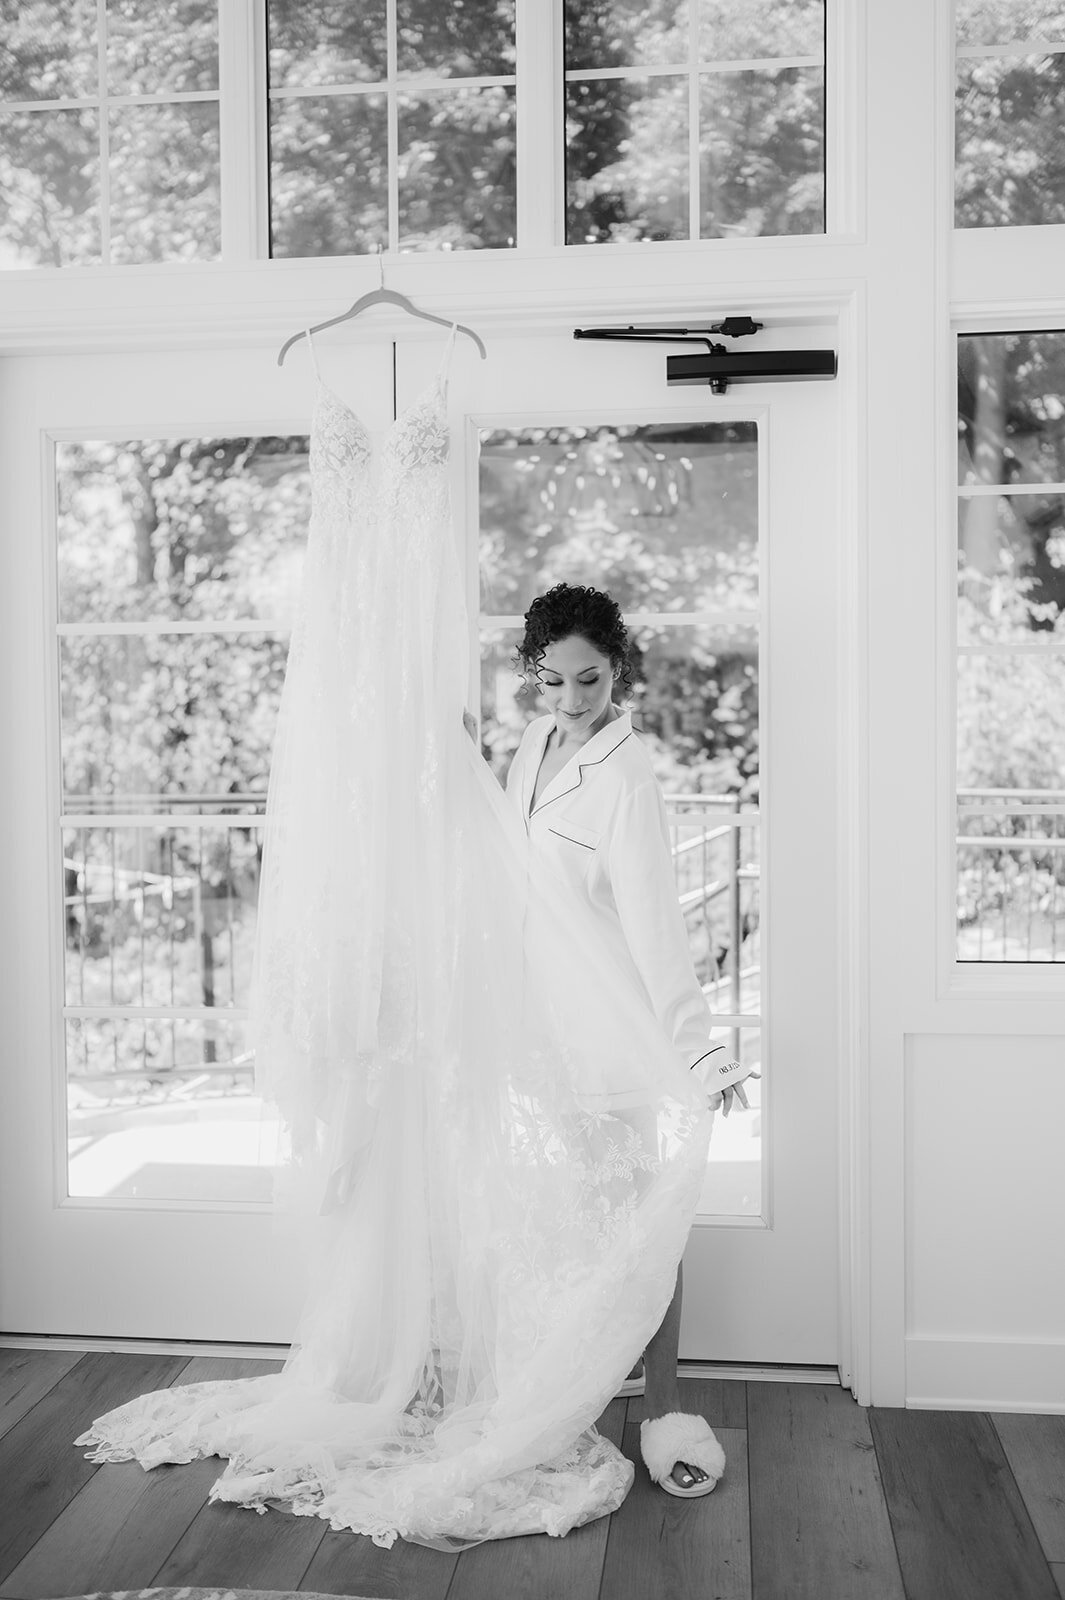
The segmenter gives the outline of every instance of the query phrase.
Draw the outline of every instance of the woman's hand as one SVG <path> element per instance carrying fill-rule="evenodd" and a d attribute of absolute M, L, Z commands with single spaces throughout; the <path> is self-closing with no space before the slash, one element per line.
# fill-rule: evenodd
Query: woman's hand
<path fill-rule="evenodd" d="M 471 739 L 476 744 L 478 743 L 477 724 L 476 720 L 469 710 L 464 709 L 463 714 L 463 720 L 464 726 Z"/>
<path fill-rule="evenodd" d="M 710 1108 L 716 1110 L 723 1106 L 723 1115 L 727 1118 L 732 1107 L 733 1099 L 737 1099 L 744 1109 L 751 1109 L 743 1088 L 743 1083 L 749 1078 L 761 1078 L 760 1072 L 751 1071 L 742 1078 L 722 1091 L 717 1092 L 710 1096 L 709 1103 Z"/>

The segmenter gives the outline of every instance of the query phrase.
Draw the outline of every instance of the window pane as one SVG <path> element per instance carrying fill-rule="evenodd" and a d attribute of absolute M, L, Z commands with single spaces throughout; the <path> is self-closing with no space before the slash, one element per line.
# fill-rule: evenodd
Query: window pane
<path fill-rule="evenodd" d="M 1060 0 L 998 0 L 955 0 L 956 37 L 959 45 L 985 45 L 1034 39 L 1045 43 L 1065 43 L 1065 4 Z"/>
<path fill-rule="evenodd" d="M 318 256 L 371 252 L 388 247 L 387 116 L 384 95 L 366 95 L 272 100 L 270 110 L 272 253 L 275 257 Z"/>
<path fill-rule="evenodd" d="M 775 236 L 824 231 L 824 86 L 821 68 L 787 68 L 779 70 L 705 74 L 700 84 L 700 226 L 702 238 L 742 235 Z"/>
<path fill-rule="evenodd" d="M 959 561 L 958 642 L 964 644 L 1017 641 L 1041 642 L 1065 636 L 1065 499 L 1061 496 L 1019 495 L 1007 498 L 991 497 L 962 498 L 959 504 Z"/>
<path fill-rule="evenodd" d="M 567 241 L 572 243 L 693 237 L 689 187 L 693 164 L 701 174 L 696 237 L 824 232 L 825 113 L 824 108 L 824 0 L 754 0 L 737 6 L 729 0 L 702 0 L 693 37 L 686 7 L 621 1 L 604 7 L 583 7 L 575 0 L 567 8 Z M 700 65 L 776 61 L 781 67 L 699 72 Z M 698 127 L 689 126 L 689 74 L 697 72 Z M 678 73 L 642 78 L 641 69 L 662 65 L 676 68 Z M 573 77 L 605 68 L 624 72 L 617 78 Z"/>
<path fill-rule="evenodd" d="M 361 0 L 358 5 L 345 4 L 342 0 L 267 0 L 270 87 L 380 81 L 387 77 L 386 0 Z"/>
<path fill-rule="evenodd" d="M 109 111 L 110 145 L 111 260 L 118 262 L 213 259 L 220 253 L 219 147 L 219 104 L 196 102 L 115 107 Z"/>
<path fill-rule="evenodd" d="M 1062 656 L 998 653 L 962 657 L 958 664 L 958 959 L 1029 961 L 1062 959 L 1065 936 L 1065 856 L 1061 810 L 1065 801 L 1065 660 Z M 1003 847 L 972 842 L 984 838 L 1012 840 Z M 1058 846 L 1037 842 L 1058 838 Z"/>
<path fill-rule="evenodd" d="M 85 797 L 106 798 L 108 806 L 136 811 L 165 808 L 170 796 L 255 795 L 265 798 L 270 750 L 287 654 L 287 639 L 269 635 L 158 635 L 65 636 L 60 639 L 63 782 L 67 805 L 80 810 Z"/>
<path fill-rule="evenodd" d="M 69 1019 L 67 1025 L 69 1192 L 71 1196 L 228 1202 L 270 1201 L 272 1180 L 270 1165 L 277 1155 L 276 1126 L 259 1122 L 260 1101 L 252 1093 L 252 1056 L 243 1024 L 183 1019 Z"/>
<path fill-rule="evenodd" d="M 0 268 L 81 265 L 100 261 L 98 112 L 90 110 L 61 110 L 44 112 L 0 112 Z"/>
<path fill-rule="evenodd" d="M 69 1006 L 246 1007 L 248 1000 L 263 831 L 250 817 L 247 826 L 215 825 L 67 828 L 63 832 L 65 894 L 65 1003 Z"/>
<path fill-rule="evenodd" d="M 595 79 L 567 83 L 566 94 L 567 241 L 572 244 L 612 241 L 683 239 L 690 235 L 688 166 L 689 124 L 687 77 L 664 76 L 651 78 Z"/>
<path fill-rule="evenodd" d="M 96 0 L 50 0 L 49 4 L 23 5 L 7 4 L 2 8 L 3 43 L 0 49 L 0 100 L 17 101 L 36 99 L 53 100 L 88 96 L 98 92 L 97 9 Z"/>
<path fill-rule="evenodd" d="M 501 86 L 467 90 L 439 91 L 419 97 L 398 96 L 399 140 L 399 224 L 401 249 L 513 247 L 516 233 L 515 90 Z"/>
<path fill-rule="evenodd" d="M 962 656 L 958 664 L 958 781 L 961 788 L 1040 789 L 1065 786 L 1065 658 L 1057 654 L 1037 655 L 1030 652 L 998 652 L 986 655 Z"/>
<path fill-rule="evenodd" d="M 959 484 L 1063 483 L 1065 474 L 1065 332 L 963 335 L 958 339 Z"/>
<path fill-rule="evenodd" d="M 962 961 L 1055 962 L 1065 960 L 1065 818 L 1062 814 L 1065 789 L 1059 788 L 1028 796 L 991 794 L 984 790 L 963 790 L 958 799 L 957 958 Z"/>
<path fill-rule="evenodd" d="M 958 62 L 955 113 L 955 225 L 962 228 L 1049 224 L 1065 221 L 1065 167 L 1060 158 L 1060 131 L 1065 121 L 1065 55 L 963 59 Z"/>
<path fill-rule="evenodd" d="M 397 0 L 398 67 L 401 72 L 423 72 L 438 76 L 483 76 L 512 74 L 515 69 L 515 0 L 465 0 L 464 4 L 441 5 L 439 0 Z"/>
<path fill-rule="evenodd" d="M 480 462 L 480 562 L 483 612 L 493 615 L 524 614 L 535 595 L 559 581 L 600 584 L 604 573 L 610 573 L 610 589 L 625 611 L 754 610 L 758 604 L 757 432 L 753 422 L 490 430 L 482 434 Z"/>
<path fill-rule="evenodd" d="M 606 4 L 588 5 L 579 0 L 567 0 L 565 7 L 565 66 L 567 71 L 611 68 L 629 65 L 685 64 L 689 53 L 689 20 L 687 0 L 662 0 L 652 5 L 646 0 L 607 0 Z"/>
<path fill-rule="evenodd" d="M 286 437 L 57 443 L 59 621 L 90 622 L 179 619 L 257 619 L 290 623 L 300 585 L 310 507 L 306 436 Z"/>
<path fill-rule="evenodd" d="M 108 89 L 111 94 L 146 94 L 216 90 L 218 86 L 218 0 L 107 0 L 107 57 Z"/>
<path fill-rule="evenodd" d="M 741 0 L 700 0 L 699 56 L 704 61 L 728 61 L 808 55 L 824 60 L 824 0 Z"/>

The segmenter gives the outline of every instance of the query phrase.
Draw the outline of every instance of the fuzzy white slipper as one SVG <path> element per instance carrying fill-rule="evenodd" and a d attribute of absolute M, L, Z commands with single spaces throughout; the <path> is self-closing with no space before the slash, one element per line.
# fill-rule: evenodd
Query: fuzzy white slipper
<path fill-rule="evenodd" d="M 705 1418 L 691 1414 L 674 1412 L 652 1420 L 642 1421 L 640 1431 L 641 1453 L 651 1478 L 669 1493 L 679 1497 L 697 1497 L 711 1492 L 722 1475 L 725 1464 L 724 1452 Z M 678 1461 L 701 1469 L 708 1474 L 707 1478 L 686 1488 L 678 1484 L 670 1475 Z"/>

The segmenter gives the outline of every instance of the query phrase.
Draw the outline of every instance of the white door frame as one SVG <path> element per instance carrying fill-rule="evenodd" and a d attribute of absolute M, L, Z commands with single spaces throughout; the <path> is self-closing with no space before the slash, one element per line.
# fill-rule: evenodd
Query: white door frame
<path fill-rule="evenodd" d="M 845 631 L 840 644 L 849 668 L 842 673 L 836 713 L 847 758 L 840 770 L 840 814 L 845 824 L 839 856 L 841 980 L 841 1004 L 837 1030 L 839 1078 L 839 1357 L 841 1377 L 862 1399 L 861 1374 L 869 1369 L 867 1160 L 867 1074 L 863 929 L 866 900 L 864 856 L 866 776 L 862 742 L 867 685 L 863 596 L 865 520 L 858 514 L 864 495 L 862 404 L 864 376 L 860 369 L 863 314 L 862 282 L 834 280 L 793 293 L 759 291 L 778 324 L 809 322 L 835 312 L 839 334 L 839 439 L 841 524 L 856 529 L 855 541 L 841 546 L 845 562 L 839 574 L 839 608 Z M 10 946 L 1 981 L 8 992 L 6 1014 L 19 1020 L 10 1038 L 20 1058 L 41 1057 L 42 1019 L 29 1002 L 36 988 L 25 966 L 29 950 L 41 942 L 26 938 L 26 924 L 3 934 Z M 42 595 L 39 565 L 34 577 L 23 556 L 18 563 L 22 584 L 3 646 L 10 667 L 25 671 L 27 662 L 43 663 L 49 644 L 33 636 L 36 619 L 31 599 Z M 4 1171 L 37 1189 L 38 1203 L 49 1204 L 36 1177 L 17 1159 L 20 1150 L 49 1141 L 56 1131 L 42 1123 L 40 1107 L 9 1100 Z M 27 448 L 38 452 L 41 433 L 16 392 L 32 356 L 11 363 L 0 449 L 10 466 Z M 11 836 L 37 840 L 36 852 L 19 852 L 17 902 L 31 909 L 40 885 L 27 870 L 31 854 L 40 854 L 42 820 L 26 814 L 25 793 L 8 788 L 3 804 Z M 26 698 L 8 692 L 5 707 L 9 750 L 14 739 L 40 773 L 51 759 L 40 724 L 34 724 Z M 251 412 L 241 408 L 240 429 L 304 431 L 306 427 L 306 393 L 280 404 L 276 390 Z M 602 292 L 588 290 L 580 297 L 586 304 L 553 309 L 549 324 L 560 329 L 590 319 L 592 301 L 602 306 Z M 47 1326 L 46 1294 L 34 1327 L 7 1325 L 13 1333 L 67 1334 L 68 1326 Z M 85 1305 L 91 1306 L 97 1293 L 84 1249 L 80 1246 L 67 1266 L 85 1270 Z M 24 492 L 20 503 L 9 508 L 9 525 L 31 527 L 36 508 Z M 238 356 L 261 372 L 276 350 L 245 348 Z M 511 310 L 499 317 L 499 332 L 528 333 L 528 323 Z M 218 1236 L 217 1212 L 202 1218 L 204 1241 Z M 381 326 L 380 333 L 408 339 L 409 325 Z M 198 409 L 196 428 L 223 425 Z M 0 1241 L 16 1258 L 27 1241 Z M 163 1254 L 170 1245 L 165 1224 L 160 1227 Z M 18 670 L 5 673 L 8 688 L 18 682 Z M 301 318 L 287 310 L 286 331 Z M 146 1338 L 159 1334 L 158 1324 L 144 1328 Z M 182 1337 L 181 1328 L 168 1324 L 170 1336 Z M 46 1050 L 54 1061 L 54 1039 Z M 37 493 L 52 492 L 42 481 Z"/>

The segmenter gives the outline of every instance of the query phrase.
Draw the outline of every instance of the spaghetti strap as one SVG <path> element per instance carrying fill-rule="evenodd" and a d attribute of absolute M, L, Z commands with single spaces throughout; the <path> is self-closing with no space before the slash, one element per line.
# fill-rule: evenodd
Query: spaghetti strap
<path fill-rule="evenodd" d="M 313 345 L 313 341 L 310 327 L 308 326 L 305 331 L 315 376 L 318 381 L 321 382 L 321 375 L 315 350 Z"/>
<path fill-rule="evenodd" d="M 446 384 L 458 328 L 457 322 L 452 322 L 451 331 L 446 344 L 444 353 L 439 370 L 438 376 L 442 384 Z"/>

